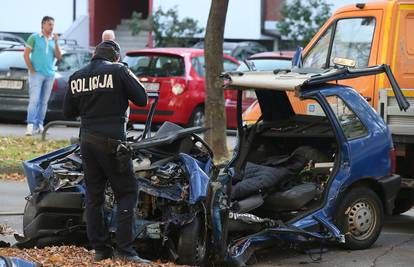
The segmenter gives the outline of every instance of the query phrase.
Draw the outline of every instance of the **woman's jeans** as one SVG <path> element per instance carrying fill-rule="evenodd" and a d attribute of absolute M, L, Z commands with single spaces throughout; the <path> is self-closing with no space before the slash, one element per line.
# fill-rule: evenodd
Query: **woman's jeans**
<path fill-rule="evenodd" d="M 46 114 L 47 109 L 47 105 L 51 92 L 54 80 L 54 76 L 45 76 L 37 72 L 34 74 L 29 74 L 29 103 L 27 113 L 27 124 L 33 124 L 35 129 L 40 127 L 38 126 L 43 126 L 43 122 Z"/>

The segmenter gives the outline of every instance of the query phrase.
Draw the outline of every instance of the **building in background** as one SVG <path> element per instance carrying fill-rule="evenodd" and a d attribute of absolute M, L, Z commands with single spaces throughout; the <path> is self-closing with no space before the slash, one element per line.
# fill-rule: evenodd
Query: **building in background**
<path fill-rule="evenodd" d="M 143 31 L 137 36 L 132 36 L 128 26 L 128 20 L 134 11 L 141 12 L 144 24 L 149 14 L 161 7 L 164 11 L 176 7 L 180 18 L 189 17 L 197 20 L 200 27 L 206 28 L 211 0 L 120 0 L 116 1 L 110 0 L 40 0 L 34 1 L 27 0 L 5 1 L 2 5 L 2 15 L 0 19 L 0 31 L 18 34 L 26 39 L 29 34 L 39 31 L 41 18 L 46 14 L 55 18 L 55 31 L 68 39 L 75 39 L 81 46 L 94 46 L 100 42 L 102 30 L 111 29 L 115 30 L 116 37 L 124 51 L 146 47 L 151 40 L 148 31 Z M 258 41 L 270 48 L 277 50 L 279 39 L 275 24 L 280 18 L 280 11 L 282 0 L 238 0 L 229 2 L 226 26 L 224 38 L 228 41 Z M 197 38 L 203 38 L 204 34 L 202 34 Z"/>
<path fill-rule="evenodd" d="M 76 39 L 80 43 L 84 45 L 89 45 L 89 23 L 88 0 L 38 0 L 34 1 L 30 0 L 17 0 L 15 1 L 2 1 L 1 5 L 2 13 L 0 17 L 0 31 L 3 32 L 13 33 L 21 36 L 26 40 L 29 35 L 34 32 L 39 32 L 41 28 L 41 20 L 43 16 L 48 15 L 55 18 L 55 32 L 62 34 L 71 28 L 74 23 L 78 24 L 77 32 L 72 32 L 71 38 Z"/>

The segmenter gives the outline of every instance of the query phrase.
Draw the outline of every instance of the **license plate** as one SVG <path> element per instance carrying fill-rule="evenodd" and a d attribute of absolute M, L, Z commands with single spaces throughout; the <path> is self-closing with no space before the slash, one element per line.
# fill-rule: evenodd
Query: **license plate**
<path fill-rule="evenodd" d="M 23 81 L 9 80 L 0 80 L 0 89 L 22 89 L 23 85 Z"/>
<path fill-rule="evenodd" d="M 142 82 L 143 85 L 146 90 L 146 91 L 151 92 L 158 92 L 159 90 L 160 84 L 158 83 L 152 83 L 146 82 Z"/>

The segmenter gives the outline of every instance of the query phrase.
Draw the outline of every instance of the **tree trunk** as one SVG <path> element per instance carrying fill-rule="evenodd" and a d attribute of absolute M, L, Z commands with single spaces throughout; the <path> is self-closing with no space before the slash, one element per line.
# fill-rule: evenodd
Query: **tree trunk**
<path fill-rule="evenodd" d="M 206 134 L 206 140 L 213 149 L 216 161 L 227 157 L 228 153 L 226 139 L 226 116 L 224 102 L 224 94 L 221 81 L 219 76 L 223 70 L 223 44 L 225 23 L 228 4 L 228 0 L 212 0 L 207 25 L 205 39 L 205 53 L 206 75 L 206 87 L 205 122 L 210 129 Z"/>

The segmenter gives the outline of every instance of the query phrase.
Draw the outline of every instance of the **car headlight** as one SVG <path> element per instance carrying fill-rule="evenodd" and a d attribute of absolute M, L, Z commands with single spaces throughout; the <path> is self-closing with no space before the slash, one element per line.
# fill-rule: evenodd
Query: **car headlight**
<path fill-rule="evenodd" d="M 175 84 L 172 88 L 172 93 L 176 95 L 179 95 L 183 93 L 184 92 L 184 88 L 182 84 Z"/>

